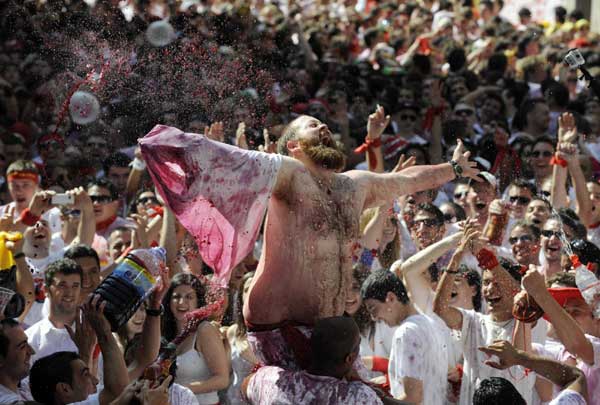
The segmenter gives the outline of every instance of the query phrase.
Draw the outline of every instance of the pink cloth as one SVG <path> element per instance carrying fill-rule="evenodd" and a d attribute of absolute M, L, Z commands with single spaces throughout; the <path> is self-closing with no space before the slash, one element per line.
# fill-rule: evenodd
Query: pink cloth
<path fill-rule="evenodd" d="M 157 125 L 143 138 L 139 140 L 142 153 L 157 190 L 180 222 L 195 239 L 203 260 L 215 271 L 217 284 L 226 287 L 232 269 L 244 259 L 253 249 L 282 160 L 279 155 L 243 150 L 233 146 L 209 140 L 201 135 L 186 133 L 172 127 Z"/>

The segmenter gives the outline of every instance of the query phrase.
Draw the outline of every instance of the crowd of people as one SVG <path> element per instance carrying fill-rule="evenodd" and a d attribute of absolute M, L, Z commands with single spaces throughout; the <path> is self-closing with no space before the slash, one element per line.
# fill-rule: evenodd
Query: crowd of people
<path fill-rule="evenodd" d="M 536 21 L 526 7 L 511 22 L 501 16 L 503 0 L 328 0 L 301 1 L 139 0 L 120 1 L 8 0 L 0 4 L 0 403 L 151 405 L 222 404 L 600 404 L 600 288 L 584 281 L 600 276 L 600 95 L 563 60 L 570 49 L 578 47 L 592 76 L 600 74 L 600 35 L 594 33 L 581 11 L 556 7 L 554 21 Z M 161 247 L 166 254 L 158 281 L 127 322 L 114 331 L 105 311 L 109 303 L 96 290 L 134 250 Z M 190 313 L 215 302 L 217 309 L 189 328 Z M 170 359 L 159 378 L 150 375 L 157 359 Z"/>

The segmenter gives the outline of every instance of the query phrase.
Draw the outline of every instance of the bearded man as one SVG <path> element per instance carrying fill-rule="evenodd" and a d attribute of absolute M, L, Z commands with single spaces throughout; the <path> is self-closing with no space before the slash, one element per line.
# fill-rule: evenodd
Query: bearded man
<path fill-rule="evenodd" d="M 364 209 L 384 205 L 398 196 L 439 187 L 460 175 L 475 178 L 478 172 L 461 142 L 454 153 L 452 162 L 433 166 L 415 166 L 396 173 L 377 174 L 365 171 L 352 171 L 341 173 L 345 165 L 345 158 L 326 124 L 310 116 L 300 116 L 287 126 L 278 142 L 278 156 L 240 150 L 223 144 L 209 156 L 207 150 L 215 147 L 214 142 L 195 136 L 189 136 L 173 128 L 158 126 L 140 141 L 141 149 L 157 189 L 183 225 L 195 236 L 204 260 L 218 264 L 213 258 L 218 249 L 214 245 L 220 242 L 227 248 L 235 246 L 239 239 L 229 243 L 225 230 L 211 239 L 207 230 L 217 227 L 222 216 L 228 219 L 228 226 L 235 223 L 237 214 L 261 223 L 263 212 L 256 209 L 256 202 L 262 197 L 268 212 L 264 227 L 264 243 L 257 270 L 244 306 L 244 315 L 249 327 L 249 340 L 262 364 L 278 365 L 288 369 L 297 369 L 307 358 L 310 329 L 317 319 L 343 315 L 347 292 L 351 289 L 352 251 L 359 233 L 359 218 Z M 390 119 L 379 106 L 377 111 L 369 117 L 367 143 L 378 140 Z M 240 233 L 250 234 L 252 243 L 246 246 L 251 248 L 258 231 L 244 223 Z M 221 211 L 207 223 L 206 213 L 215 209 Z M 262 175 L 264 183 L 253 185 L 248 182 L 257 182 Z M 241 260 L 246 252 L 241 252 L 235 256 Z M 219 259 L 225 255 L 219 250 Z"/>

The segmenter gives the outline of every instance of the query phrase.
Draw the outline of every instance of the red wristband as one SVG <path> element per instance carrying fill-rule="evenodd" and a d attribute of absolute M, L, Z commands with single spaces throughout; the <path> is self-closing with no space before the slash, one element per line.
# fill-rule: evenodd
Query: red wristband
<path fill-rule="evenodd" d="M 28 226 L 33 226 L 38 222 L 41 217 L 36 215 L 31 212 L 29 208 L 25 208 L 21 213 L 20 217 L 20 221 L 24 224 Z"/>
<path fill-rule="evenodd" d="M 378 138 L 373 140 L 365 139 L 365 142 L 354 150 L 355 153 L 360 154 L 367 152 L 369 156 L 370 166 L 375 168 L 377 164 L 377 159 L 375 154 L 372 148 L 376 147 L 380 147 L 382 145 L 381 138 Z M 371 169 L 371 167 L 368 168 Z"/>
<path fill-rule="evenodd" d="M 384 373 L 388 373 L 389 360 L 386 358 L 375 356 L 374 355 L 373 360 L 372 371 L 376 371 Z"/>
<path fill-rule="evenodd" d="M 478 252 L 476 257 L 478 261 L 479 266 L 484 269 L 491 270 L 496 267 L 497 267 L 499 263 L 493 251 L 484 248 Z"/>
<path fill-rule="evenodd" d="M 559 157 L 560 156 L 554 155 L 550 161 L 551 166 L 552 165 L 559 165 L 562 167 L 566 167 L 568 166 L 568 162 L 564 159 Z"/>

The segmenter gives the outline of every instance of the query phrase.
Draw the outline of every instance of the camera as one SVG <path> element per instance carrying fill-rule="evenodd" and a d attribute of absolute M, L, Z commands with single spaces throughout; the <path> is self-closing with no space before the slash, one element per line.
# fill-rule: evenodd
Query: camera
<path fill-rule="evenodd" d="M 564 61 L 571 67 L 569 68 L 575 69 L 579 68 L 585 64 L 585 60 L 579 49 L 575 48 L 569 50 L 565 56 Z"/>

